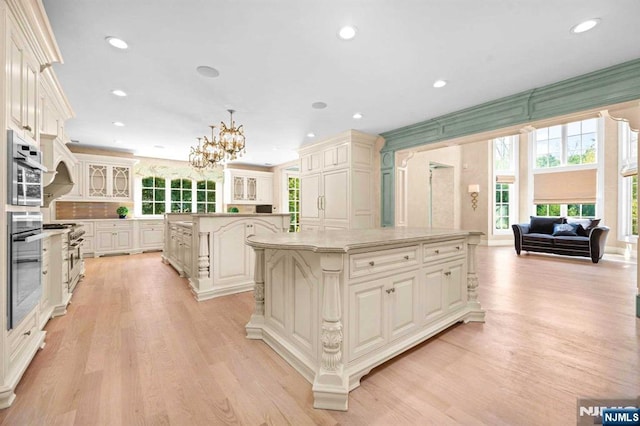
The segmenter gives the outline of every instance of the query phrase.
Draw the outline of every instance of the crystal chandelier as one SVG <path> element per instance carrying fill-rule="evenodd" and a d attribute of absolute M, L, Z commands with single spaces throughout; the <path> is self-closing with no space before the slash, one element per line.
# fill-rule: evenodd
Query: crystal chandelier
<path fill-rule="evenodd" d="M 235 111 L 231 109 L 227 111 L 230 113 L 230 125 L 228 128 L 223 121 L 221 124 L 218 143 L 222 151 L 224 151 L 226 160 L 235 160 L 238 156 L 242 156 L 246 152 L 245 147 L 245 140 L 243 124 L 236 128 L 233 118 L 233 114 Z"/>
<path fill-rule="evenodd" d="M 197 169 L 203 169 L 207 167 L 212 167 L 223 162 L 234 160 L 245 153 L 245 139 L 243 126 L 236 127 L 233 118 L 234 110 L 227 110 L 230 114 L 230 123 L 229 127 L 223 122 L 221 122 L 218 138 L 216 138 L 214 131 L 216 126 L 210 125 L 211 131 L 211 140 L 205 136 L 202 138 L 197 138 L 198 144 L 190 149 L 189 160 L 191 166 Z"/>

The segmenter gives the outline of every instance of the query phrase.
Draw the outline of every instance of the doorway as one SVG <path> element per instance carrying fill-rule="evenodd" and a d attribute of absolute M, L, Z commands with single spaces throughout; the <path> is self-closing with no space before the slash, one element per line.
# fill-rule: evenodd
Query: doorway
<path fill-rule="evenodd" d="M 454 167 L 447 164 L 429 161 L 428 204 L 428 221 L 429 227 L 436 228 L 448 228 L 450 229 L 455 227 L 454 216 L 455 207 L 454 202 L 455 193 L 454 186 Z"/>

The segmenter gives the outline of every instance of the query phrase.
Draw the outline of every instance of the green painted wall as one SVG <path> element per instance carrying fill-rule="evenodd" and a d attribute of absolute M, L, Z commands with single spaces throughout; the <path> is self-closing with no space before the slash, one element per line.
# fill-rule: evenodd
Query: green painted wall
<path fill-rule="evenodd" d="M 381 151 L 381 216 L 382 226 L 393 226 L 395 198 L 394 165 L 395 151 L 437 142 L 499 129 L 511 126 L 625 102 L 640 99 L 640 58 L 631 61 L 549 85 L 492 101 L 456 112 L 387 132 L 381 133 L 385 140 L 385 145 Z"/>

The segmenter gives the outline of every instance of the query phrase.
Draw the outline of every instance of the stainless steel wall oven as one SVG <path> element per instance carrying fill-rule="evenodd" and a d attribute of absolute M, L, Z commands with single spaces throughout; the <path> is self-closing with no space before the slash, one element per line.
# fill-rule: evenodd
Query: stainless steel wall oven
<path fill-rule="evenodd" d="M 48 170 L 41 163 L 41 153 L 37 147 L 31 145 L 22 139 L 12 130 L 8 130 L 7 135 L 8 157 L 10 160 L 8 163 L 8 204 L 24 206 L 41 206 L 43 198 L 42 174 Z"/>
<path fill-rule="evenodd" d="M 7 218 L 8 228 L 8 262 L 7 309 L 7 329 L 12 329 L 20 323 L 39 302 L 42 290 L 42 239 L 44 235 L 42 231 L 42 214 L 38 212 L 9 212 Z"/>

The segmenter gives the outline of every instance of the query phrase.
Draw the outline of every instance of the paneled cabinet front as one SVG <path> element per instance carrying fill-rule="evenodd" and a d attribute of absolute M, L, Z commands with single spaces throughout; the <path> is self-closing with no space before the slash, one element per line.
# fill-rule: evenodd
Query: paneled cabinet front
<path fill-rule="evenodd" d="M 22 136 L 35 140 L 37 131 L 36 114 L 38 106 L 39 67 L 27 45 L 18 31 L 10 24 L 7 59 L 8 85 L 8 104 L 10 124 Z"/>
<path fill-rule="evenodd" d="M 131 170 L 130 166 L 119 165 L 119 166 L 87 162 L 85 166 L 86 176 L 85 180 L 87 187 L 86 193 L 88 198 L 99 199 L 107 199 L 128 201 L 132 200 Z"/>
<path fill-rule="evenodd" d="M 225 171 L 225 204 L 272 204 L 273 200 L 273 174 L 269 172 L 239 171 L 229 169 Z"/>
<path fill-rule="evenodd" d="M 95 256 L 98 257 L 105 254 L 120 252 L 127 252 L 133 248 L 133 222 L 129 221 L 105 221 L 95 223 L 95 234 L 93 243 Z"/>

